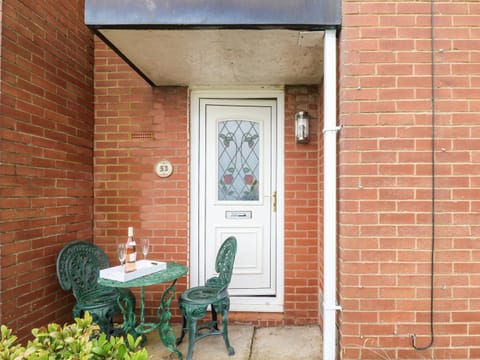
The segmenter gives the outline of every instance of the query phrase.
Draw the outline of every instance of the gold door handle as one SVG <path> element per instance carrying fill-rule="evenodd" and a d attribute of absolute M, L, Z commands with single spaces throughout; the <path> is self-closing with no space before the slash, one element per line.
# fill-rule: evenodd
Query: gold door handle
<path fill-rule="evenodd" d="M 272 195 L 273 201 L 273 212 L 277 212 L 277 193 L 275 190 Z"/>

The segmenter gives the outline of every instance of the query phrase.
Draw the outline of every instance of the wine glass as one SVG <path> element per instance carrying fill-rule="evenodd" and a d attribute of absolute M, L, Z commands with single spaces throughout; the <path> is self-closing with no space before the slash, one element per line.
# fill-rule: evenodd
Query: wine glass
<path fill-rule="evenodd" d="M 144 238 L 144 239 L 141 240 L 142 251 L 144 258 L 145 260 L 149 251 L 149 239 Z"/>
<path fill-rule="evenodd" d="M 120 262 L 122 271 L 124 270 L 124 263 L 126 259 L 126 245 L 124 244 L 118 244 L 117 247 L 117 255 Z"/>

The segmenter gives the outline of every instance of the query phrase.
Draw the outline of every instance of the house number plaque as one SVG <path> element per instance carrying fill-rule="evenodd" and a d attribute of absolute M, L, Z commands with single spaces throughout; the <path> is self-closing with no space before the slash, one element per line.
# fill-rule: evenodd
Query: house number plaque
<path fill-rule="evenodd" d="M 173 167 L 169 160 L 161 160 L 155 164 L 155 173 L 160 177 L 165 178 L 170 176 L 173 172 Z"/>

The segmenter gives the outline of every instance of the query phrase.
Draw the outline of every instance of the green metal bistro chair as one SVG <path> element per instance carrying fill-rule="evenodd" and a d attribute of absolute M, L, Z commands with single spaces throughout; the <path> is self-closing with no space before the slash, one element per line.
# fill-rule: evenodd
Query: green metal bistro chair
<path fill-rule="evenodd" d="M 235 354 L 234 348 L 230 345 L 228 337 L 228 316 L 230 304 L 228 289 L 232 276 L 234 261 L 237 249 L 237 243 L 236 238 L 232 236 L 226 239 L 221 246 L 216 256 L 215 269 L 219 276 L 208 279 L 205 285 L 191 288 L 185 291 L 181 296 L 179 302 L 183 317 L 183 322 L 181 335 L 177 340 L 177 346 L 182 342 L 186 332 L 188 331 L 189 335 L 188 351 L 186 360 L 191 360 L 195 343 L 205 337 L 213 335 L 222 335 L 229 355 Z M 211 305 L 211 309 L 212 319 L 208 323 L 197 326 L 197 322 L 205 316 L 209 305 Z M 220 313 L 222 317 L 222 330 L 219 330 L 217 318 L 217 313 Z"/>
<path fill-rule="evenodd" d="M 82 317 L 87 310 L 92 315 L 93 321 L 101 328 L 99 329 L 109 335 L 113 335 L 113 319 L 116 313 L 120 310 L 119 305 L 119 301 L 135 310 L 135 295 L 128 289 L 118 289 L 101 286 L 97 282 L 100 270 L 109 267 L 109 263 L 108 258 L 101 248 L 92 243 L 81 241 L 75 241 L 65 246 L 58 255 L 56 263 L 57 276 L 60 284 L 63 290 L 72 290 L 76 303 L 72 310 L 73 318 Z"/>

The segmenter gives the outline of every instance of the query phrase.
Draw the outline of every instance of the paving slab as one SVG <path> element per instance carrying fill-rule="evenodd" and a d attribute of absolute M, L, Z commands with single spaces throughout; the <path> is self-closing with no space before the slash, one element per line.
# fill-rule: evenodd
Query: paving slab
<path fill-rule="evenodd" d="M 259 328 L 247 325 L 231 324 L 229 328 L 229 336 L 231 344 L 235 350 L 235 355 L 229 356 L 221 336 L 210 336 L 196 343 L 192 360 L 322 360 L 322 343 L 320 326 L 294 326 Z M 153 332 L 148 335 L 146 346 L 150 359 L 161 360 L 173 360 L 178 358 L 169 352 L 162 344 L 157 332 Z M 188 341 L 188 334 L 178 348 L 186 357 Z M 180 325 L 173 325 L 174 334 L 180 334 Z"/>
<path fill-rule="evenodd" d="M 277 327 L 259 328 L 255 331 L 252 348 L 251 360 L 321 360 L 322 356 L 322 346 L 320 326 L 294 326 L 290 327 L 286 327 Z"/>
<path fill-rule="evenodd" d="M 210 336 L 203 339 L 195 344 L 192 360 L 249 360 L 254 332 L 254 327 L 246 325 L 229 325 L 229 336 L 230 344 L 235 348 L 235 356 L 229 356 L 222 336 Z M 149 359 L 164 360 L 171 360 L 176 359 L 176 356 L 170 353 L 164 346 L 159 337 L 157 332 L 153 332 L 147 335 L 147 341 L 145 345 L 149 355 Z M 187 353 L 188 341 L 188 333 L 178 348 L 185 357 Z M 180 326 L 173 325 L 174 334 L 180 334 Z"/>

